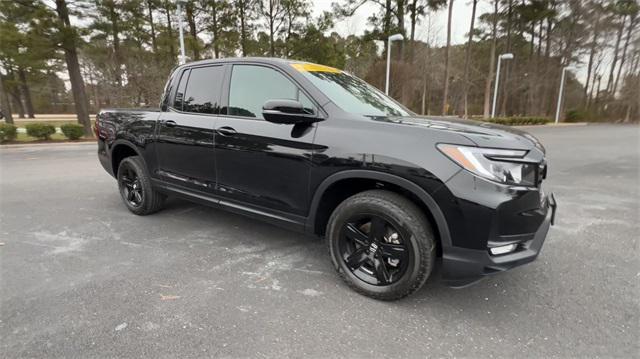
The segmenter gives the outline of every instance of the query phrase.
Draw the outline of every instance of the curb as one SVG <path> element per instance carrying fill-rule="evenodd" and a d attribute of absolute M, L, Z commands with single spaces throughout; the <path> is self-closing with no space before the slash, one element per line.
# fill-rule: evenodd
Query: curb
<path fill-rule="evenodd" d="M 514 127 L 520 127 L 535 128 L 556 127 L 565 127 L 582 126 L 586 126 L 589 124 L 586 122 L 566 123 L 560 123 L 556 124 L 552 123 L 541 125 L 525 125 L 511 126 Z"/>
<path fill-rule="evenodd" d="M 66 141 L 60 141 L 58 142 L 40 143 L 36 143 L 28 144 L 30 143 L 18 144 L 4 144 L 0 145 L 0 149 L 5 148 L 18 148 L 37 147 L 41 147 L 52 146 L 56 147 L 65 146 L 87 146 L 92 145 L 96 146 L 98 141 L 80 141 L 76 142 Z"/>

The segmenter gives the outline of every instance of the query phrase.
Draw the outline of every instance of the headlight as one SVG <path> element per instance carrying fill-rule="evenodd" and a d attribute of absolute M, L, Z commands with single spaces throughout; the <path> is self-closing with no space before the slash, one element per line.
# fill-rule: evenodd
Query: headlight
<path fill-rule="evenodd" d="M 528 186 L 535 186 L 536 182 L 536 170 L 537 164 L 522 162 L 527 151 L 523 150 L 515 150 L 495 149 L 465 146 L 446 144 L 438 144 L 437 148 L 448 157 L 465 169 L 477 175 L 490 180 L 506 184 Z"/>

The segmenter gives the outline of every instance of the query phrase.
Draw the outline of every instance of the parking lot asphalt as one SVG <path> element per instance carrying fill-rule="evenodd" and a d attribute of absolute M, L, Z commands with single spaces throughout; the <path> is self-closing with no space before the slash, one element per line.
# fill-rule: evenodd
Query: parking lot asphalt
<path fill-rule="evenodd" d="M 538 260 L 463 289 L 450 289 L 439 283 L 436 273 L 418 293 L 398 302 L 379 302 L 349 291 L 334 272 L 322 241 L 236 215 L 179 200 L 170 200 L 165 211 L 141 218 L 128 212 L 119 197 L 115 181 L 98 164 L 94 145 L 32 146 L 0 149 L 0 357 L 280 357 L 284 356 L 341 357 L 584 357 L 637 357 L 640 353 L 640 233 L 639 126 L 613 125 L 527 128 L 544 143 L 548 151 L 549 177 L 544 186 L 555 193 L 559 206 L 556 226 L 552 228 Z"/>

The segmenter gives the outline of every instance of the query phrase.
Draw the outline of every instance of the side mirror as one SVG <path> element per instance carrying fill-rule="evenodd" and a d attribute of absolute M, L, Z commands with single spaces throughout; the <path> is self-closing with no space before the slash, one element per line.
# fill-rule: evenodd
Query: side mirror
<path fill-rule="evenodd" d="M 322 120 L 316 114 L 308 112 L 300 102 L 294 100 L 282 99 L 276 100 L 268 100 L 263 106 L 263 117 L 270 122 L 280 124 L 301 124 L 303 123 L 308 124 Z"/>

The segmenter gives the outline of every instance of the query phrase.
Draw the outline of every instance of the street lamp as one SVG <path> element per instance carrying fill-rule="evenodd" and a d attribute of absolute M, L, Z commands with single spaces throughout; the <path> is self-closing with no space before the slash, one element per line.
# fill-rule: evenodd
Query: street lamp
<path fill-rule="evenodd" d="M 389 86 L 390 70 L 390 66 L 391 42 L 394 41 L 399 41 L 404 39 L 402 34 L 397 33 L 399 34 L 395 34 L 388 37 L 387 56 L 386 78 L 385 89 L 385 94 L 389 95 Z"/>
<path fill-rule="evenodd" d="M 182 13 L 182 6 L 183 2 L 182 0 L 178 0 L 177 3 L 177 8 L 178 22 L 179 30 L 180 50 L 181 54 L 180 54 L 178 59 L 179 61 L 179 65 L 183 65 L 186 61 L 183 30 Z"/>
<path fill-rule="evenodd" d="M 504 53 L 506 54 L 501 54 L 498 58 L 498 62 L 497 66 L 496 77 L 494 88 L 494 92 L 492 108 L 491 117 L 492 118 L 496 117 L 495 116 L 497 99 L 497 95 L 499 80 L 501 65 L 501 61 L 502 59 L 506 60 L 510 60 L 514 58 L 514 55 L 511 53 Z"/>
<path fill-rule="evenodd" d="M 564 88 L 565 74 L 567 70 L 571 70 L 569 71 L 575 70 L 575 68 L 570 66 L 565 66 L 562 70 L 561 80 L 558 97 L 557 104 L 557 106 L 555 118 L 555 124 L 558 124 L 560 115 L 561 104 L 562 100 L 563 92 Z"/>

